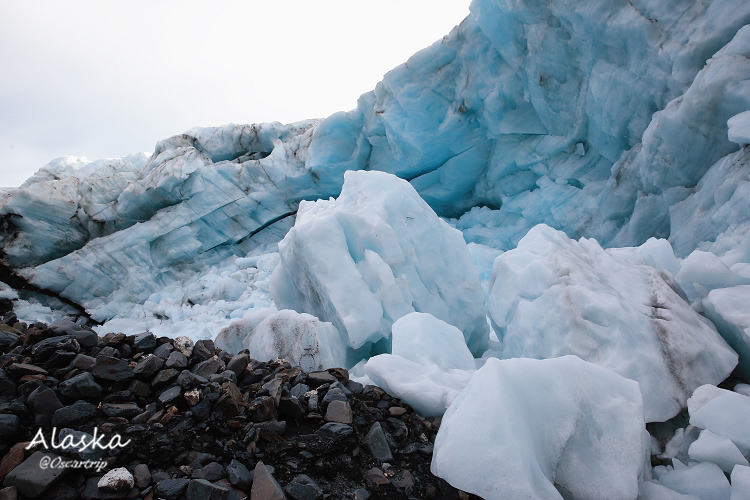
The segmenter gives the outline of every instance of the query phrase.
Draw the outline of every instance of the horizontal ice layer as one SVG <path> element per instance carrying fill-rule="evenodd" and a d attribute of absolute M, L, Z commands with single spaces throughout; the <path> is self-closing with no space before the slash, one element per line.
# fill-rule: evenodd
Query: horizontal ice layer
<path fill-rule="evenodd" d="M 664 271 L 613 256 L 592 239 L 570 240 L 561 232 L 540 224 L 531 230 L 520 242 L 517 248 L 498 257 L 495 262 L 488 306 L 488 311 L 495 331 L 503 346 L 500 358 L 528 357 L 543 359 L 572 354 L 605 367 L 640 384 L 647 422 L 664 421 L 679 413 L 695 388 L 706 383 L 719 384 L 737 365 L 737 355 L 708 323 L 698 315 L 680 295 L 670 275 Z"/>
<path fill-rule="evenodd" d="M 458 328 L 472 352 L 480 355 L 486 346 L 489 332 L 484 313 L 484 298 L 479 277 L 461 233 L 443 222 L 406 181 L 385 172 L 348 171 L 339 198 L 301 204 L 294 226 L 279 244 L 281 262 L 272 276 L 271 292 L 277 306 L 311 314 L 334 324 L 355 350 L 376 343 L 375 352 L 390 352 L 390 326 L 399 318 L 414 311 L 428 313 Z"/>
<path fill-rule="evenodd" d="M 643 409 L 638 384 L 601 367 L 572 356 L 543 360 L 521 359 L 502 360 L 490 359 L 472 378 L 466 388 L 445 413 L 435 442 L 431 471 L 457 488 L 480 496 L 485 499 L 535 499 L 546 500 L 568 498 L 599 500 L 605 498 L 636 499 L 647 453 L 647 437 L 644 430 Z"/>
<path fill-rule="evenodd" d="M 400 398 L 423 416 L 433 416 L 442 415 L 467 384 L 476 369 L 476 363 L 466 344 L 462 333 L 457 328 L 442 321 L 429 314 L 415 312 L 402 317 L 392 324 L 392 354 L 382 354 L 370 358 L 364 366 L 364 372 L 372 381 L 394 397 Z"/>

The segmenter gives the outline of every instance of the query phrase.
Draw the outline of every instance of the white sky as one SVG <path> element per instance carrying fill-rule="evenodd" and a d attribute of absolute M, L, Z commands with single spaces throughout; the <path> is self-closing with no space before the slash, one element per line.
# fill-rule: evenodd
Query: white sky
<path fill-rule="evenodd" d="M 156 142 L 192 127 L 270 121 L 290 122 L 354 108 L 359 95 L 372 89 L 385 73 L 407 59 L 412 54 L 444 36 L 468 14 L 469 0 L 250 0 L 241 1 L 133 0 L 0 0 L 0 186 L 17 186 L 50 160 L 63 155 L 84 156 L 91 160 L 142 151 L 151 152 Z"/>

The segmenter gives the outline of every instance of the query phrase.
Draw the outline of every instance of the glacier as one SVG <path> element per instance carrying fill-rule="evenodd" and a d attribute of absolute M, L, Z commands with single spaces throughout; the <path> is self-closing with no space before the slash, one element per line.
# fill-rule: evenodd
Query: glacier
<path fill-rule="evenodd" d="M 747 425 L 750 370 L 750 3 L 737 0 L 581 0 L 472 0 L 469 16 L 447 35 L 391 71 L 349 111 L 291 124 L 272 123 L 195 128 L 159 142 L 153 151 L 112 159 L 59 158 L 50 162 L 18 188 L 0 192 L 0 278 L 29 286 L 15 290 L 0 284 L 0 300 L 10 301 L 20 320 L 53 322 L 69 316 L 103 334 L 114 331 L 212 339 L 223 349 L 270 359 L 281 355 L 312 370 L 341 364 L 366 381 L 374 381 L 427 415 L 445 415 L 446 425 L 437 438 L 445 447 L 472 417 L 496 437 L 521 424 L 532 435 L 540 425 L 529 415 L 542 406 L 537 393 L 558 373 L 596 373 L 604 382 L 584 398 L 570 386 L 544 410 L 568 426 L 581 411 L 600 423 L 608 413 L 596 405 L 623 394 L 640 416 L 599 430 L 615 433 L 650 422 L 652 467 L 640 465 L 641 442 L 628 430 L 630 457 L 599 475 L 618 479 L 595 490 L 597 498 L 733 498 L 747 491 Z M 576 468 L 564 483 L 550 468 L 559 450 L 527 442 L 516 452 L 540 465 L 543 474 L 519 475 L 544 494 L 586 498 L 568 489 L 591 478 Z M 487 418 L 481 395 L 528 388 L 506 418 Z M 449 463 L 436 445 L 435 470 L 451 483 L 462 484 Z M 483 442 L 481 448 L 507 465 L 510 451 Z M 578 440 L 570 460 L 595 447 Z M 465 487 L 492 492 L 479 478 Z M 510 490 L 487 493 L 514 499 Z M 513 382 L 498 376 L 518 370 Z M 612 450 L 590 451 L 603 459 Z M 589 473 L 602 465 L 586 461 Z"/>

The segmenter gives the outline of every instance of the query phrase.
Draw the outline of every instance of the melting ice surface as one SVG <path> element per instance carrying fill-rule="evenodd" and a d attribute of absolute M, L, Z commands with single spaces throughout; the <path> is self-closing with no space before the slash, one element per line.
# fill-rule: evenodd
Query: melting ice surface
<path fill-rule="evenodd" d="M 685 2 L 679 0 L 535 1 L 473 0 L 470 15 L 448 35 L 395 68 L 351 110 L 320 120 L 193 129 L 160 142 L 153 153 L 92 162 L 72 156 L 52 161 L 18 189 L 0 192 L 0 257 L 4 265 L 37 286 L 82 306 L 106 331 L 215 338 L 228 350 L 247 348 L 256 356 L 284 355 L 311 368 L 343 363 L 364 381 L 373 379 L 426 414 L 446 413 L 446 427 L 436 444 L 434 471 L 469 492 L 512 498 L 522 496 L 485 480 L 510 466 L 500 438 L 482 440 L 487 475 L 462 474 L 441 457 L 465 451 L 452 440 L 468 422 L 480 421 L 489 436 L 501 436 L 522 424 L 529 438 L 516 451 L 536 468 L 518 475 L 520 492 L 577 498 L 741 498 L 748 493 L 748 443 L 739 423 L 749 421 L 746 384 L 701 404 L 729 372 L 750 383 L 750 314 L 750 1 Z M 667 465 L 636 467 L 642 435 L 628 430 L 636 418 L 607 412 L 615 400 L 644 410 L 638 422 L 665 420 L 682 411 L 690 426 L 672 420 L 653 436 L 650 452 Z M 22 319 L 53 321 L 62 313 L 3 286 L 0 297 L 13 301 Z M 611 449 L 586 442 L 585 429 L 610 437 L 628 459 L 612 459 Z M 491 418 L 490 403 L 506 405 L 520 389 L 524 396 L 503 419 Z M 570 387 L 570 374 L 603 374 L 594 386 Z M 547 383 L 562 377 L 559 394 L 542 402 Z M 582 414 L 593 427 L 570 428 Z M 539 412 L 556 416 L 551 432 Z M 605 485 L 586 480 L 612 478 Z M 494 394 L 484 402 L 474 394 Z"/>

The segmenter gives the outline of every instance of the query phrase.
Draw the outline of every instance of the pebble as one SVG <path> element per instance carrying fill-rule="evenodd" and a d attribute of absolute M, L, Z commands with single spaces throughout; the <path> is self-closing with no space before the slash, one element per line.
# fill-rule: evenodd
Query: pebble
<path fill-rule="evenodd" d="M 149 468 L 147 464 L 139 464 L 134 468 L 133 473 L 135 484 L 138 488 L 143 489 L 149 485 L 151 481 L 151 474 Z"/>
<path fill-rule="evenodd" d="M 316 433 L 316 434 L 325 439 L 333 441 L 339 441 L 344 439 L 353 433 L 354 429 L 350 426 L 342 423 L 330 422 L 320 427 Z"/>
<path fill-rule="evenodd" d="M 264 465 L 262 461 L 258 461 L 254 470 L 254 477 L 251 492 L 251 500 L 287 500 L 280 485 Z"/>
<path fill-rule="evenodd" d="M 8 436 L 16 434 L 20 428 L 20 422 L 19 418 L 15 415 L 11 414 L 0 414 L 0 436 Z"/>
<path fill-rule="evenodd" d="M 249 489 L 253 480 L 253 475 L 244 464 L 235 459 L 232 459 L 226 470 L 230 483 L 240 489 L 245 490 Z"/>
<path fill-rule="evenodd" d="M 363 441 L 364 446 L 373 457 L 381 462 L 389 462 L 393 461 L 393 456 L 384 432 L 380 423 L 375 421 L 370 430 L 366 435 Z"/>
<path fill-rule="evenodd" d="M 353 420 L 352 410 L 348 401 L 342 401 L 334 400 L 328 406 L 325 416 L 325 420 L 329 422 L 337 422 L 345 424 L 351 424 Z"/>
<path fill-rule="evenodd" d="M 120 467 L 109 471 L 99 480 L 97 485 L 99 489 L 111 492 L 129 492 L 131 488 L 136 484 L 133 476 L 126 468 Z"/>
<path fill-rule="evenodd" d="M 134 374 L 127 361 L 113 356 L 100 355 L 96 357 L 96 363 L 91 369 L 91 373 L 96 377 L 104 380 L 115 381 L 124 381 L 134 378 Z"/>
<path fill-rule="evenodd" d="M 6 477 L 3 483 L 4 486 L 15 486 L 20 494 L 24 496 L 33 498 L 38 497 L 58 480 L 67 471 L 62 468 L 52 468 L 54 467 L 42 468 L 39 465 L 41 460 L 46 456 L 50 460 L 60 459 L 59 455 L 37 451 L 10 472 Z"/>
<path fill-rule="evenodd" d="M 71 398 L 98 398 L 102 393 L 102 387 L 96 383 L 92 374 L 88 372 L 85 372 L 74 376 L 65 381 L 61 382 L 58 386 L 62 395 Z"/>
<path fill-rule="evenodd" d="M 187 368 L 188 364 L 188 359 L 185 355 L 178 351 L 172 351 L 169 355 L 165 363 L 165 368 L 173 368 L 181 370 Z"/>
<path fill-rule="evenodd" d="M 193 340 L 188 337 L 181 336 L 174 339 L 174 348 L 180 352 L 188 358 L 192 356 L 194 345 Z"/>
<path fill-rule="evenodd" d="M 230 488 L 225 486 L 212 483 L 205 479 L 196 479 L 191 480 L 187 488 L 186 496 L 187 500 L 226 500 L 230 492 Z"/>
<path fill-rule="evenodd" d="M 158 482 L 154 490 L 154 492 L 157 498 L 163 498 L 167 500 L 174 500 L 185 490 L 190 480 L 183 478 L 179 478 L 175 479 L 165 479 Z"/>

